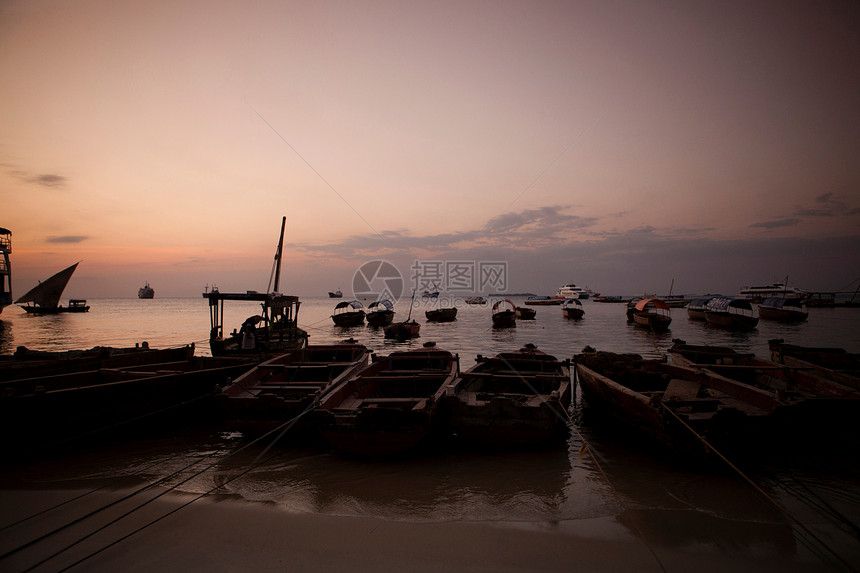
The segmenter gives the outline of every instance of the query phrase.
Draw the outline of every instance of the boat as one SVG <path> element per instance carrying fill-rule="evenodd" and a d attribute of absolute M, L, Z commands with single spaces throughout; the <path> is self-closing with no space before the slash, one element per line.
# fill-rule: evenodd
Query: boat
<path fill-rule="evenodd" d="M 562 306 L 562 314 L 564 318 L 579 320 L 583 318 L 584 314 L 584 309 L 578 299 L 573 298 L 564 300 Z"/>
<path fill-rule="evenodd" d="M 596 296 L 592 299 L 596 302 L 605 303 L 627 303 L 631 301 L 631 297 L 627 297 L 618 295 L 600 295 Z"/>
<path fill-rule="evenodd" d="M 716 297 L 712 296 L 706 296 L 704 297 L 694 298 L 685 306 L 689 319 L 696 320 L 705 321 L 706 319 L 705 311 L 708 303 Z"/>
<path fill-rule="evenodd" d="M 425 316 L 428 322 L 451 322 L 456 320 L 457 312 L 457 307 L 444 307 L 446 308 L 441 308 L 425 311 Z"/>
<path fill-rule="evenodd" d="M 28 314 L 55 314 L 67 312 L 85 312 L 90 308 L 85 305 L 81 306 L 77 305 L 72 309 L 59 305 L 60 299 L 65 288 L 79 263 L 76 263 L 59 272 L 40 283 L 15 301 L 18 303 L 28 303 L 22 307 Z"/>
<path fill-rule="evenodd" d="M 560 305 L 564 302 L 564 298 L 556 296 L 538 296 L 529 296 L 524 302 L 524 304 L 529 305 Z"/>
<path fill-rule="evenodd" d="M 782 322 L 802 322 L 808 319 L 808 310 L 803 299 L 799 298 L 770 297 L 763 300 L 758 307 L 758 313 L 760 318 L 768 320 L 774 320 Z"/>
<path fill-rule="evenodd" d="M 328 291 L 328 294 L 329 298 L 342 298 L 343 296 L 343 292 L 339 289 L 335 290 L 337 291 Z"/>
<path fill-rule="evenodd" d="M 628 430 L 632 438 L 647 437 L 655 445 L 682 457 L 684 461 L 702 462 L 711 459 L 714 446 L 721 452 L 731 454 L 746 449 L 768 424 L 768 417 L 778 404 L 765 393 L 758 394 L 754 403 L 726 391 L 711 387 L 706 373 L 667 363 L 665 359 L 647 360 L 638 355 L 594 351 L 590 349 L 574 357 L 575 378 L 581 386 L 588 407 L 600 413 L 595 419 L 600 423 L 606 414 L 618 425 Z"/>
<path fill-rule="evenodd" d="M 231 425 L 247 431 L 267 431 L 292 422 L 290 430 L 310 428 L 313 417 L 308 415 L 318 401 L 329 391 L 368 365 L 371 352 L 365 346 L 351 342 L 329 345 L 309 345 L 304 348 L 280 355 L 259 364 L 236 379 L 222 390 L 219 400 L 227 419 Z"/>
<path fill-rule="evenodd" d="M 486 304 L 487 300 L 482 296 L 475 296 L 477 297 L 472 297 L 465 299 L 465 303 L 467 304 L 474 305 L 479 305 Z"/>
<path fill-rule="evenodd" d="M 4 228 L 0 228 L 0 314 L 4 308 L 12 304 L 11 273 L 10 252 L 11 254 L 11 231 Z"/>
<path fill-rule="evenodd" d="M 508 299 L 502 299 L 495 302 L 492 308 L 492 317 L 493 327 L 497 328 L 512 327 L 516 326 L 516 305 Z"/>
<path fill-rule="evenodd" d="M 459 373 L 458 355 L 431 346 L 395 352 L 378 359 L 349 379 L 342 382 L 322 398 L 314 414 L 316 423 L 324 439 L 336 450 L 352 455 L 375 458 L 403 454 L 418 447 L 436 431 L 441 431 L 437 414 L 446 390 Z"/>
<path fill-rule="evenodd" d="M 87 301 L 84 299 L 70 299 L 68 305 L 63 312 L 70 312 L 75 313 L 88 312 L 90 308 L 86 303 Z"/>
<path fill-rule="evenodd" d="M 14 433 L 16 439 L 3 445 L 4 454 L 10 450 L 26 454 L 32 453 L 34 447 L 60 445 L 74 441 L 91 441 L 95 433 L 112 436 L 127 426 L 145 427 L 156 424 L 161 428 L 167 420 L 181 423 L 212 418 L 217 410 L 214 400 L 221 387 L 253 366 L 253 362 L 247 358 L 223 357 L 190 357 L 178 361 L 138 364 L 119 367 L 67 372 L 0 382 L 3 398 L 0 402 L 0 431 L 7 435 Z"/>
<path fill-rule="evenodd" d="M 815 347 L 802 346 L 785 343 L 783 339 L 773 339 L 768 341 L 770 354 L 773 361 L 790 367 L 805 368 L 817 375 L 825 378 L 856 389 L 860 389 L 860 354 L 850 353 L 841 348 Z"/>
<path fill-rule="evenodd" d="M 250 290 L 243 293 L 227 293 L 214 289 L 204 294 L 209 303 L 210 319 L 210 349 L 213 356 L 263 354 L 275 355 L 302 348 L 307 345 L 308 332 L 298 327 L 297 320 L 300 304 L 299 297 L 281 294 L 279 288 L 283 240 L 286 217 L 283 217 L 278 245 L 275 255 L 274 282 L 273 291 L 265 293 Z M 224 326 L 224 301 L 255 301 L 260 303 L 261 314 L 246 318 L 239 329 L 225 335 Z"/>
<path fill-rule="evenodd" d="M 154 290 L 147 281 L 145 285 L 138 290 L 138 299 L 154 299 Z"/>
<path fill-rule="evenodd" d="M 705 309 L 705 317 L 708 325 L 721 327 L 736 330 L 751 330 L 756 328 L 759 319 L 755 315 L 750 299 L 723 297 L 714 297 L 707 305 Z"/>
<path fill-rule="evenodd" d="M 393 309 L 393 303 L 387 299 L 372 301 L 368 306 L 365 318 L 369 326 L 385 326 L 392 323 L 395 312 Z"/>
<path fill-rule="evenodd" d="M 416 321 L 411 319 L 411 313 L 414 307 L 414 302 L 415 292 L 413 291 L 410 303 L 410 309 L 406 321 L 393 323 L 385 327 L 384 332 L 385 338 L 401 341 L 411 339 L 419 336 L 420 330 L 420 324 Z"/>
<path fill-rule="evenodd" d="M 795 287 L 787 287 L 787 279 L 783 282 L 776 282 L 769 285 L 751 286 L 744 286 L 740 288 L 739 297 L 747 299 L 755 303 L 759 303 L 769 297 L 798 298 L 805 298 L 807 293 Z"/>
<path fill-rule="evenodd" d="M 537 311 L 535 309 L 523 307 L 516 307 L 516 320 L 535 320 Z"/>
<path fill-rule="evenodd" d="M 568 410 L 571 404 L 571 386 L 569 360 L 562 361 L 537 349 L 534 345 L 527 345 L 518 351 L 501 353 L 491 358 L 478 355 L 474 366 L 459 376 L 448 388 L 445 399 L 450 431 L 458 441 L 493 447 L 516 447 L 540 445 L 567 433 L 569 420 Z"/>
<path fill-rule="evenodd" d="M 693 299 L 685 295 L 680 295 L 670 294 L 660 298 L 671 308 L 682 308 L 687 306 Z"/>
<path fill-rule="evenodd" d="M 424 290 L 422 294 L 422 298 L 429 298 L 433 299 L 438 298 L 439 294 L 440 294 L 439 291 L 430 291 Z"/>
<path fill-rule="evenodd" d="M 356 326 L 364 324 L 365 312 L 363 305 L 357 300 L 339 302 L 335 307 L 331 318 L 336 326 L 345 327 Z"/>
<path fill-rule="evenodd" d="M 660 332 L 668 330 L 672 320 L 670 314 L 670 307 L 665 301 L 655 298 L 643 298 L 636 303 L 631 314 L 634 324 L 638 326 L 643 327 L 655 332 Z"/>
<path fill-rule="evenodd" d="M 580 299 L 587 299 L 592 296 L 592 292 L 579 287 L 572 283 L 564 285 L 557 290 L 557 296 L 563 299 L 577 298 Z"/>

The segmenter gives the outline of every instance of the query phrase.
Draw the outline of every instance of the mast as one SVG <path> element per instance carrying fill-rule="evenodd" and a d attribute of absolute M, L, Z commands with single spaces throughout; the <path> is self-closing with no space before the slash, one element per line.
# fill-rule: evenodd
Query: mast
<path fill-rule="evenodd" d="M 279 286 L 281 267 L 282 249 L 285 227 L 286 217 L 283 215 L 278 246 L 275 256 L 276 264 L 274 283 L 274 287 L 273 292 L 279 292 Z"/>

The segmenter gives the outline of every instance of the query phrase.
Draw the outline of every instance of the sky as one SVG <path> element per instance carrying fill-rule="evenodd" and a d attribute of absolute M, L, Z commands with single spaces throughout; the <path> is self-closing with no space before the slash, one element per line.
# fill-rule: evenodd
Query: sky
<path fill-rule="evenodd" d="M 267 289 L 282 216 L 287 216 L 281 291 L 314 297 L 338 287 L 349 293 L 356 270 L 370 260 L 390 261 L 415 286 L 428 262 L 506 263 L 506 291 L 551 294 L 568 281 L 609 294 L 737 292 L 741 286 L 781 281 L 810 290 L 856 289 L 860 268 L 860 4 L 853 0 L 764 2 L 754 1 L 396 1 L 290 2 L 71 0 L 6 0 L 0 4 L 0 226 L 12 231 L 13 294 L 17 296 L 64 267 L 81 260 L 66 297 L 133 297 L 147 280 L 159 296 L 198 296 L 209 283 L 228 291 Z"/>

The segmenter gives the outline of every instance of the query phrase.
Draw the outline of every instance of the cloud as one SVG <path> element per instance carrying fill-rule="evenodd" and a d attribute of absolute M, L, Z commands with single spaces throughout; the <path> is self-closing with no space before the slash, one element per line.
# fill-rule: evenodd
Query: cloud
<path fill-rule="evenodd" d="M 50 173 L 36 174 L 20 171 L 12 171 L 11 174 L 16 177 L 24 181 L 51 188 L 64 188 L 68 180 L 66 177 L 58 174 Z"/>
<path fill-rule="evenodd" d="M 797 218 L 785 218 L 769 221 L 759 222 L 751 224 L 750 227 L 757 228 L 773 229 L 794 226 L 802 222 Z"/>
<path fill-rule="evenodd" d="M 88 236 L 71 235 L 69 236 L 51 236 L 46 238 L 46 242 L 51 243 L 79 243 L 89 239 Z"/>
<path fill-rule="evenodd" d="M 860 212 L 860 208 L 851 208 L 838 196 L 831 192 L 817 196 L 814 200 L 815 206 L 810 207 L 798 206 L 794 214 L 795 216 L 808 217 L 831 217 L 839 215 L 853 215 Z"/>

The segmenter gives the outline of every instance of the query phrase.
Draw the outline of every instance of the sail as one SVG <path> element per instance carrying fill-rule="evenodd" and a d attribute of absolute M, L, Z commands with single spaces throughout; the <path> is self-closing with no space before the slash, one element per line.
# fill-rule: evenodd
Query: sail
<path fill-rule="evenodd" d="M 74 271 L 79 263 L 76 263 L 71 266 L 59 272 L 33 288 L 17 300 L 16 303 L 31 302 L 43 307 L 57 307 L 63 292 Z"/>

